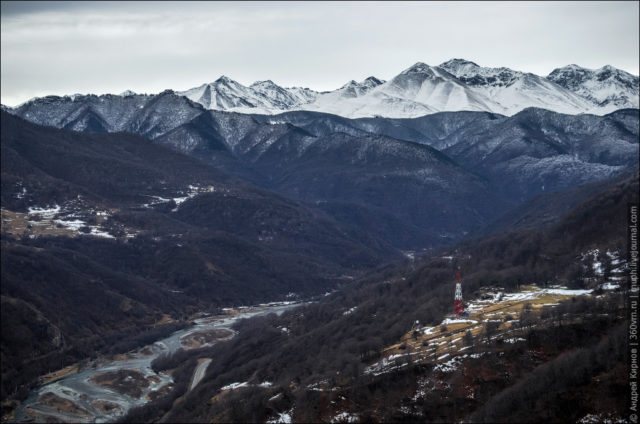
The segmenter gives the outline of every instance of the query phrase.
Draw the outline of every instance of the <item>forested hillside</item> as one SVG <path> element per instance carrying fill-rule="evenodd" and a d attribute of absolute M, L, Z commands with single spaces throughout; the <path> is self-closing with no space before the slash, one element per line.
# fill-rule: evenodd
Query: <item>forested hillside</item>
<path fill-rule="evenodd" d="M 638 176 L 611 186 L 575 209 L 546 231 L 517 231 L 467 243 L 451 251 L 442 251 L 410 266 L 384 268 L 322 301 L 282 315 L 245 321 L 237 338 L 198 355 L 216 358 L 199 387 L 174 406 L 148 407 L 131 413 L 130 419 L 154 420 L 168 411 L 167 419 L 181 421 L 262 421 L 287 414 L 297 421 L 322 421 L 337 417 L 379 421 L 450 421 L 464 419 L 487 422 L 522 421 L 574 421 L 594 413 L 599 419 L 620 417 L 624 410 L 620 394 L 625 388 L 624 294 L 600 288 L 611 279 L 611 260 L 603 251 L 617 257 L 624 252 L 626 207 L 629 202 L 637 202 Z M 469 302 L 489 287 L 508 293 L 520 291 L 527 284 L 552 287 L 564 286 L 587 295 L 569 298 L 558 306 L 524 306 L 526 314 L 511 323 L 512 336 L 502 336 L 494 329 L 487 340 L 484 329 L 468 341 L 473 355 L 459 358 L 452 370 L 433 360 L 396 360 L 396 367 L 377 375 L 366 369 L 383 356 L 386 348 L 410 333 L 416 319 L 423 325 L 436 325 L 450 311 L 453 295 L 453 273 L 458 265 L 463 269 L 465 295 Z M 220 390 L 233 382 L 249 382 L 244 388 Z M 607 262 L 604 273 L 593 267 L 594 260 Z M 266 388 L 256 386 L 265 380 L 274 384 Z"/>

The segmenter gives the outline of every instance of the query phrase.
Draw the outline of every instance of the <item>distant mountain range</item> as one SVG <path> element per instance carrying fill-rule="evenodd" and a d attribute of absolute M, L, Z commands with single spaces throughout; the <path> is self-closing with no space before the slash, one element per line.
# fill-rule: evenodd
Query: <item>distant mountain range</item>
<path fill-rule="evenodd" d="M 82 132 L 127 132 L 141 135 L 157 143 L 198 158 L 215 167 L 267 190 L 317 206 L 343 224 L 368 232 L 372 227 L 383 242 L 405 250 L 438 245 L 462 238 L 471 231 L 488 224 L 510 209 L 538 194 L 570 188 L 585 183 L 604 180 L 632 170 L 637 165 L 638 145 L 638 109 L 623 109 L 603 116 L 562 114 L 538 108 L 528 108 L 512 116 L 483 112 L 441 112 L 417 118 L 369 118 L 349 119 L 336 115 L 307 111 L 293 111 L 275 115 L 245 114 L 205 109 L 203 105 L 170 90 L 156 95 L 96 95 L 40 98 L 8 111 L 34 123 Z M 388 83 L 370 79 L 366 84 L 343 86 L 343 93 L 372 92 Z M 432 72 L 444 75 L 445 70 L 416 67 L 415 73 Z M 397 79 L 408 84 L 415 79 L 414 72 L 408 72 Z M 218 105 L 230 99 L 213 98 Z"/>
<path fill-rule="evenodd" d="M 572 64 L 555 70 L 545 77 L 501 67 L 497 68 L 482 67 L 473 62 L 462 59 L 452 59 L 437 66 L 432 66 L 419 62 L 387 81 L 372 77 L 360 82 L 352 81 L 333 91 L 321 92 L 299 87 L 284 88 L 269 80 L 256 82 L 247 87 L 225 76 L 191 89 L 175 93 L 202 105 L 205 109 L 257 114 L 275 114 L 287 111 L 304 110 L 329 113 L 351 118 L 370 117 L 411 118 L 444 111 L 486 111 L 510 116 L 528 107 L 536 107 L 569 114 L 589 113 L 603 115 L 619 109 L 639 107 L 639 77 L 608 65 L 594 71 Z M 136 94 L 128 90 L 120 95 L 125 98 Z"/>

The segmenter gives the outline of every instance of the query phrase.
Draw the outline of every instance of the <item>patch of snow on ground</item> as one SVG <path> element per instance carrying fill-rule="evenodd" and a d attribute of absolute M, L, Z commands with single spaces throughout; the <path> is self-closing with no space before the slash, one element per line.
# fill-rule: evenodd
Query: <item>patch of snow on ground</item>
<path fill-rule="evenodd" d="M 382 358 L 380 361 L 376 362 L 365 368 L 364 374 L 372 374 L 376 376 L 398 369 L 402 368 L 407 363 L 400 365 L 395 365 L 395 362 L 392 362 L 386 358 Z M 404 356 L 404 353 L 399 355 L 393 355 L 391 356 L 397 358 L 403 356 Z"/>
<path fill-rule="evenodd" d="M 600 276 L 603 275 L 604 272 L 602 263 L 599 261 L 594 261 L 593 266 L 593 270 L 595 274 Z"/>
<path fill-rule="evenodd" d="M 347 412 L 343 412 L 339 414 L 338 414 L 332 418 L 331 423 L 340 423 L 344 422 L 353 423 L 359 422 L 359 416 L 354 414 L 351 414 Z"/>
<path fill-rule="evenodd" d="M 629 422 L 625 419 L 621 418 L 611 418 L 607 417 L 602 414 L 588 414 L 576 422 L 581 424 L 612 423 L 620 423 Z"/>
<path fill-rule="evenodd" d="M 388 361 L 392 361 L 398 358 L 405 357 L 403 356 L 416 355 L 420 353 L 421 352 L 409 352 L 411 353 L 394 354 L 388 357 Z"/>
<path fill-rule="evenodd" d="M 465 323 L 469 323 L 476 324 L 477 322 L 476 320 L 457 318 L 446 318 L 446 319 L 442 321 L 442 325 L 452 324 Z"/>
<path fill-rule="evenodd" d="M 328 384 L 328 380 L 323 380 L 307 385 L 307 388 L 311 390 L 322 391 L 322 389 L 318 387 L 320 386 Z"/>
<path fill-rule="evenodd" d="M 58 220 L 54 220 L 55 223 L 63 226 L 73 231 L 79 231 L 80 228 L 86 225 L 84 221 L 80 220 L 72 220 L 68 221 Z"/>
<path fill-rule="evenodd" d="M 209 193 L 215 191 L 215 187 L 212 186 L 202 187 L 195 185 L 189 185 L 188 187 L 189 191 L 186 194 L 186 196 L 177 197 L 173 198 L 174 202 L 176 203 L 176 207 L 171 211 L 173 212 L 177 211 L 180 205 L 187 200 L 192 198 L 202 193 Z"/>
<path fill-rule="evenodd" d="M 44 219 L 52 219 L 55 215 L 61 211 L 61 209 L 59 205 L 55 205 L 55 206 L 51 208 L 29 207 L 28 212 L 29 215 L 38 214 Z"/>
<path fill-rule="evenodd" d="M 179 197 L 173 198 L 173 199 L 177 206 L 178 205 L 179 205 L 191 197 L 186 196 L 184 197 Z"/>
<path fill-rule="evenodd" d="M 438 364 L 434 367 L 434 370 L 436 370 L 444 372 L 451 372 L 455 370 L 456 370 L 459 365 L 459 357 L 454 357 L 456 358 L 452 358 L 444 363 Z M 441 358 L 448 356 L 448 354 L 444 354 Z"/>
<path fill-rule="evenodd" d="M 290 410 L 290 411 L 279 413 L 277 418 L 270 420 L 267 421 L 267 424 L 277 424 L 282 423 L 287 424 L 292 422 L 292 420 L 291 415 L 293 410 Z"/>
<path fill-rule="evenodd" d="M 590 290 L 572 290 L 564 288 L 554 288 L 550 289 L 546 289 L 542 290 L 542 292 L 550 294 L 562 295 L 567 296 L 577 296 L 590 294 L 593 290 L 589 289 Z"/>
<path fill-rule="evenodd" d="M 616 284 L 613 284 L 609 282 L 607 282 L 601 286 L 603 290 L 614 290 L 619 288 L 620 286 Z"/>
<path fill-rule="evenodd" d="M 411 251 L 405 251 L 407 252 L 402 252 L 407 258 L 413 261 L 414 259 L 415 261 L 415 252 Z"/>
<path fill-rule="evenodd" d="M 542 289 L 536 288 L 532 290 L 524 291 L 516 293 L 506 293 L 503 300 L 510 301 L 515 301 L 532 300 L 547 294 L 567 296 L 578 296 L 590 294 L 593 290 L 582 290 L 578 289 L 574 290 L 559 286 L 554 286 L 554 287 Z"/>
<path fill-rule="evenodd" d="M 353 313 L 357 310 L 357 306 L 355 306 L 353 307 L 348 310 L 344 312 L 343 311 L 343 315 L 349 315 Z"/>
<path fill-rule="evenodd" d="M 108 233 L 99 229 L 98 226 L 88 226 L 90 229 L 90 233 L 83 233 L 79 231 L 79 229 L 88 225 L 82 220 L 63 220 L 57 219 L 53 221 L 57 224 L 61 225 L 75 232 L 82 234 L 87 234 L 99 237 L 112 238 L 116 238 Z"/>
<path fill-rule="evenodd" d="M 527 291 L 523 292 L 513 293 L 509 293 L 505 294 L 504 299 L 507 301 L 513 301 L 532 300 L 538 297 L 540 294 L 539 292 Z"/>
<path fill-rule="evenodd" d="M 499 302 L 503 300 L 504 292 L 502 291 L 497 291 L 493 292 L 489 292 L 484 295 L 487 298 L 481 299 L 475 299 L 473 303 L 468 303 L 466 310 L 470 312 L 474 311 L 481 310 L 490 304 L 494 304 Z"/>
<path fill-rule="evenodd" d="M 411 408 L 405 405 L 404 405 L 399 408 L 399 410 L 400 412 L 406 415 L 412 414 L 412 412 L 413 412 Z"/>
<path fill-rule="evenodd" d="M 248 382 L 244 382 L 240 383 L 239 382 L 235 382 L 228 385 L 222 387 L 221 390 L 232 390 L 237 388 L 246 387 L 248 386 Z"/>
<path fill-rule="evenodd" d="M 94 226 L 90 226 L 91 230 L 90 235 L 96 236 L 99 237 L 112 238 L 116 238 L 107 232 L 103 231 L 102 231 L 98 229 Z"/>
<path fill-rule="evenodd" d="M 25 187 L 22 187 L 22 191 L 15 194 L 15 198 L 20 199 L 24 198 L 27 193 L 27 191 Z"/>

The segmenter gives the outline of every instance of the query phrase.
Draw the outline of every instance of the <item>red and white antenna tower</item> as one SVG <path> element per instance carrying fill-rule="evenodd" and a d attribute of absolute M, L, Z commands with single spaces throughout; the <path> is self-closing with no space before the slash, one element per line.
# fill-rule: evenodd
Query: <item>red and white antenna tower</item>
<path fill-rule="evenodd" d="M 462 295 L 461 280 L 461 276 L 459 268 L 457 274 L 457 281 L 455 290 L 454 305 L 454 315 L 461 316 L 466 314 L 463 303 Z"/>

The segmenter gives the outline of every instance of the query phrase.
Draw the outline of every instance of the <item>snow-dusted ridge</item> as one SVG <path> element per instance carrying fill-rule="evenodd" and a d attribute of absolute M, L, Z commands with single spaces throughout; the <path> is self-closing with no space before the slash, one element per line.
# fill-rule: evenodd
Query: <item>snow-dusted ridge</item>
<path fill-rule="evenodd" d="M 247 87 L 224 76 L 213 82 L 177 94 L 183 95 L 209 109 L 248 113 L 273 114 L 294 110 L 305 110 L 329 113 L 351 118 L 380 116 L 394 118 L 410 118 L 443 111 L 487 111 L 511 116 L 531 106 L 569 114 L 590 113 L 602 115 L 621 108 L 638 108 L 638 78 L 608 65 L 595 72 L 571 65 L 553 71 L 548 78 L 503 67 L 495 68 L 482 67 L 473 62 L 462 59 L 452 59 L 437 66 L 417 62 L 387 82 L 372 76 L 360 82 L 352 80 L 336 90 L 325 92 L 318 92 L 308 89 L 280 87 L 270 80 L 256 82 Z"/>
<path fill-rule="evenodd" d="M 639 96 L 639 81 L 638 77 L 608 65 L 595 70 L 585 68 L 572 64 L 552 71 L 546 78 L 597 105 L 602 110 L 606 113 L 625 107 L 631 107 L 638 108 Z"/>
<path fill-rule="evenodd" d="M 638 77 L 608 65 L 596 70 L 570 65 L 556 69 L 546 77 L 502 67 L 495 68 L 485 67 L 464 59 L 452 59 L 437 66 L 417 62 L 388 81 L 384 81 L 373 76 L 359 82 L 352 80 L 333 91 L 321 92 L 299 87 L 282 87 L 270 80 L 256 81 L 248 87 L 224 75 L 212 82 L 174 93 L 201 105 L 206 109 L 255 114 L 277 114 L 282 112 L 303 110 L 329 113 L 349 118 L 374 117 L 411 118 L 439 112 L 470 111 L 486 111 L 510 116 L 530 107 L 540 108 L 567 114 L 587 113 L 604 115 L 618 109 L 639 107 Z M 115 96 L 137 101 L 143 109 L 149 97 L 129 90 Z M 66 96 L 72 100 L 83 99 L 87 95 Z M 58 96 L 49 96 L 39 99 L 54 101 Z"/>

